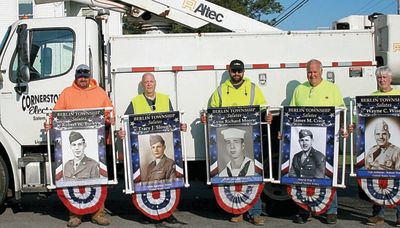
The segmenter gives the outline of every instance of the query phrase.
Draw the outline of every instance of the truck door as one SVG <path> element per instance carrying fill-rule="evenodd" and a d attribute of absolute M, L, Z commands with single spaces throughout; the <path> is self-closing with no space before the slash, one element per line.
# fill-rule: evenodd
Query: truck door
<path fill-rule="evenodd" d="M 10 37 L 7 42 L 3 52 L 0 65 L 3 75 L 3 81 L 0 85 L 0 103 L 1 125 L 16 140 L 22 145 L 40 145 L 45 143 L 45 135 L 43 129 L 43 124 L 45 120 L 45 110 L 51 109 L 57 100 L 63 88 L 70 86 L 74 78 L 74 70 L 76 66 L 82 63 L 86 63 L 85 45 L 86 21 L 84 18 L 58 18 L 56 19 L 37 19 L 20 21 L 18 25 L 13 27 Z M 18 36 L 18 30 L 25 29 L 26 34 L 25 43 L 18 41 L 18 37 L 24 39 L 22 33 Z M 28 77 L 21 77 L 21 68 L 24 68 L 27 73 Z M 24 56 L 22 55 L 21 48 L 25 48 L 30 55 Z M 25 61 L 25 66 L 20 65 Z M 21 43 L 25 45 L 17 45 Z"/>

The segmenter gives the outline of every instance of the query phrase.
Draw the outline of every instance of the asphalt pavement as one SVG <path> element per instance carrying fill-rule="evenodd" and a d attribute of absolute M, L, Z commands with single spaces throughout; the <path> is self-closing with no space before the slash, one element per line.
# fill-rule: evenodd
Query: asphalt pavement
<path fill-rule="evenodd" d="M 132 197 L 123 193 L 123 179 L 119 184 L 109 189 L 107 200 L 105 204 L 111 224 L 109 227 L 219 227 L 253 227 L 252 224 L 246 221 L 240 224 L 234 224 L 229 221 L 230 216 L 221 209 L 216 202 L 213 193 L 212 188 L 200 181 L 191 182 L 191 187 L 187 189 L 182 189 L 181 199 L 178 208 L 174 214 L 180 223 L 176 224 L 169 224 L 165 222 L 157 224 L 146 224 L 140 214 L 135 208 L 132 202 Z M 67 210 L 55 194 L 47 196 L 35 194 L 26 194 L 20 201 L 12 200 L 7 202 L 0 212 L 0 227 L 10 227 L 15 228 L 24 227 L 38 227 L 42 228 L 65 227 L 68 219 L 68 214 Z M 368 202 L 359 198 L 357 185 L 354 177 L 346 180 L 347 188 L 338 190 L 338 203 L 339 201 L 338 222 L 336 225 L 328 225 L 323 223 L 323 217 L 312 217 L 310 221 L 305 225 L 293 224 L 292 219 L 293 215 L 284 211 L 278 211 L 272 216 L 264 214 L 266 221 L 264 226 L 269 227 L 334 227 L 354 227 L 367 226 L 364 222 L 371 212 L 371 204 Z M 395 209 L 386 209 L 386 220 L 384 225 L 378 227 L 389 227 L 395 225 Z M 90 216 L 85 216 L 80 227 L 99 227 L 90 222 Z"/>

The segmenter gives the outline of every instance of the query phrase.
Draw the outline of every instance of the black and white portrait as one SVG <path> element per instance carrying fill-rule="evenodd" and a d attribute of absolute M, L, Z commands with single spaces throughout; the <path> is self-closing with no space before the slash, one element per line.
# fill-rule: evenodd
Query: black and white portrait
<path fill-rule="evenodd" d="M 254 157 L 253 146 L 251 135 L 251 127 L 242 127 L 230 127 L 218 129 L 218 141 L 217 139 L 218 147 L 218 167 L 220 168 L 219 177 L 240 177 L 251 176 L 255 175 Z"/>
<path fill-rule="evenodd" d="M 384 118 L 372 118 L 368 119 L 366 123 L 365 144 L 366 151 L 365 160 L 365 168 L 372 170 L 400 170 L 400 148 L 395 144 L 398 140 L 400 136 L 399 123 L 397 118 L 393 118 L 389 117 Z"/>
<path fill-rule="evenodd" d="M 325 178 L 326 156 L 325 158 L 326 136 L 326 128 L 312 127 L 292 127 L 292 132 L 290 160 L 289 177 L 304 178 Z"/>
<path fill-rule="evenodd" d="M 174 180 L 176 177 L 176 166 L 174 158 L 173 137 L 172 132 L 166 133 L 157 133 L 153 134 L 141 135 L 138 137 L 139 143 L 140 167 L 141 177 L 141 181 L 145 182 L 167 180 Z"/>

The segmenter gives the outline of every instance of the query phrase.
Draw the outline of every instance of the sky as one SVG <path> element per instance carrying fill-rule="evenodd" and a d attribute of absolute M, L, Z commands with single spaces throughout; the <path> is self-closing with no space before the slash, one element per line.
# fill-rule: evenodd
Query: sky
<path fill-rule="evenodd" d="M 282 30 L 309 30 L 321 28 L 330 28 L 333 22 L 344 17 L 352 15 L 369 15 L 375 12 L 386 14 L 397 14 L 397 0 L 309 0 L 304 6 L 278 25 L 276 27 Z M 276 0 L 282 4 L 285 9 L 295 2 L 297 0 Z M 266 17 L 269 20 L 277 17 L 280 14 L 273 14 Z"/>

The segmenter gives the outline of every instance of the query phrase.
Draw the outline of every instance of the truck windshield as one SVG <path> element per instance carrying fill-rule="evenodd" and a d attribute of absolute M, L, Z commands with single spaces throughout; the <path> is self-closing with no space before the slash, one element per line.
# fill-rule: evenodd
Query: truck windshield
<path fill-rule="evenodd" d="M 8 28 L 0 44 L 0 56 L 2 52 L 5 45 L 7 39 L 10 33 L 11 27 L 8 27 Z"/>

